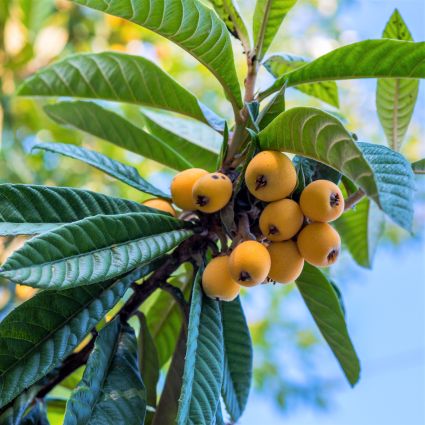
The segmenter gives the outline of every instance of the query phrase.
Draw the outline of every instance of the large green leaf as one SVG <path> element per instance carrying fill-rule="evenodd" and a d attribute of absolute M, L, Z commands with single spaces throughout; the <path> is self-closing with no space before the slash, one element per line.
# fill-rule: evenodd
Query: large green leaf
<path fill-rule="evenodd" d="M 411 164 L 413 170 L 415 174 L 425 174 L 425 158 L 420 160 L 419 160 Z"/>
<path fill-rule="evenodd" d="M 2 184 L 0 188 L 0 235 L 36 234 L 48 231 L 67 223 L 71 223 L 88 217 L 100 214 L 107 215 L 121 214 L 133 212 L 146 213 L 152 213 L 157 211 L 135 202 L 84 190 L 62 187 L 49 187 L 45 186 Z"/>
<path fill-rule="evenodd" d="M 256 47 L 257 59 L 260 61 L 270 46 L 279 29 L 282 22 L 289 10 L 294 6 L 297 0 L 257 0 L 253 18 L 253 27 L 254 43 Z"/>
<path fill-rule="evenodd" d="M 407 79 L 381 79 L 377 81 L 376 101 L 377 111 L 382 126 L 384 130 L 389 144 L 392 149 L 399 151 L 403 142 L 405 136 L 414 110 L 419 88 L 419 81 Z M 395 39 L 409 41 L 414 41 L 405 23 L 397 9 L 396 8 L 386 25 L 383 34 L 383 38 Z"/>
<path fill-rule="evenodd" d="M 342 311 L 338 297 L 332 285 L 320 270 L 306 263 L 301 275 L 296 281 L 297 286 L 320 331 L 332 350 L 344 372 L 348 380 L 352 386 L 356 384 L 360 375 L 360 363 L 353 346 L 348 333 L 343 311 Z"/>
<path fill-rule="evenodd" d="M 292 70 L 299 68 L 309 62 L 307 59 L 289 54 L 275 54 L 267 58 L 267 59 L 263 64 L 273 77 L 278 78 Z M 338 88 L 334 81 L 326 81 L 307 84 L 303 84 L 294 87 L 307 95 L 315 97 L 336 107 L 339 107 Z"/>
<path fill-rule="evenodd" d="M 61 96 L 108 100 L 149 106 L 176 112 L 189 116 L 219 128 L 223 128 L 223 120 L 198 101 L 195 96 L 180 85 L 175 80 L 146 58 L 113 52 L 92 54 L 81 54 L 70 56 L 59 62 L 44 68 L 26 80 L 19 88 L 18 94 L 24 96 L 43 96 L 56 97 Z"/>
<path fill-rule="evenodd" d="M 121 324 L 120 319 L 116 318 L 99 332 L 94 348 L 88 360 L 82 380 L 72 394 L 67 404 L 64 425 L 103 424 L 113 424 L 140 425 L 144 423 L 146 404 L 145 388 L 138 369 L 137 352 L 137 344 L 133 329 L 128 325 Z"/>
<path fill-rule="evenodd" d="M 219 303 L 206 297 L 203 293 L 201 287 L 201 272 L 198 272 L 194 285 L 191 303 L 186 354 L 179 408 L 176 421 L 178 425 L 197 424 L 209 424 L 214 423 L 216 412 L 220 397 L 220 390 L 222 385 L 224 361 L 223 333 Z"/>
<path fill-rule="evenodd" d="M 348 249 L 354 260 L 360 265 L 369 269 L 372 265 L 378 242 L 384 230 L 384 216 L 381 210 L 372 202 L 367 197 L 356 205 L 355 208 L 348 210 L 338 219 L 333 223 L 340 235 L 344 244 Z"/>
<path fill-rule="evenodd" d="M 365 78 L 407 78 L 412 79 L 425 78 L 425 42 L 415 42 L 384 39 L 379 40 L 366 40 L 338 48 L 299 68 L 284 75 L 276 80 L 274 84 L 260 95 L 262 99 L 277 90 L 286 83 L 288 87 L 295 86 L 301 84 L 332 80 L 339 80 Z"/>
<path fill-rule="evenodd" d="M 170 195 L 163 192 L 152 185 L 146 180 L 141 177 L 136 168 L 124 164 L 99 153 L 82 147 L 75 146 L 70 144 L 56 143 L 42 143 L 34 145 L 33 150 L 43 150 L 55 153 L 76 159 L 82 161 L 131 186 L 143 192 L 163 198 L 170 198 Z"/>
<path fill-rule="evenodd" d="M 60 291 L 55 290 L 41 291 L 33 297 L 13 310 L 0 324 L 0 384 L 0 407 L 4 406 L 54 368 L 77 347 L 87 334 L 118 301 L 132 282 L 134 275 L 114 282 L 106 282 L 78 288 L 73 288 Z M 149 267 L 143 271 L 150 272 Z"/>
<path fill-rule="evenodd" d="M 46 106 L 45 110 L 50 117 L 59 123 L 64 125 L 68 125 L 110 142 L 118 146 L 136 153 L 178 170 L 189 168 L 195 166 L 190 160 L 196 161 L 195 152 L 197 156 L 203 150 L 199 148 L 197 150 L 190 144 L 186 146 L 184 152 L 176 149 L 166 141 L 162 140 L 130 122 L 130 121 L 120 115 L 93 102 L 87 102 L 77 101 L 75 102 L 62 102 L 55 104 Z"/>
<path fill-rule="evenodd" d="M 110 0 L 106 2 L 102 0 L 72 0 L 76 3 L 90 7 L 123 18 L 147 28 L 169 39 L 190 53 L 210 70 L 222 84 L 227 96 L 235 108 L 242 107 L 240 89 L 233 59 L 233 54 L 230 37 L 224 24 L 213 11 L 197 0 L 177 0 L 170 2 L 159 0 L 152 2 L 148 0 L 140 0 L 136 3 L 131 0 Z"/>
<path fill-rule="evenodd" d="M 237 422 L 241 416 L 246 406 L 252 379 L 252 368 L 253 356 L 252 343 L 249 331 L 239 297 L 231 302 L 225 302 L 221 303 L 224 341 L 224 357 L 225 355 L 222 395 L 227 410 L 233 422 Z"/>
<path fill-rule="evenodd" d="M 31 239 L 20 249 L 14 252 L 3 265 L 0 275 L 13 281 L 38 288 L 58 288 L 63 289 L 74 286 L 91 284 L 113 278 L 160 257 L 193 234 L 187 223 L 168 216 L 156 214 L 130 213 L 110 216 L 99 215 L 66 225 Z"/>
<path fill-rule="evenodd" d="M 410 231 L 412 221 L 412 204 L 413 174 L 410 166 L 401 155 L 382 146 L 365 144 L 356 144 L 351 135 L 344 127 L 340 121 L 332 115 L 315 108 L 299 107 L 285 111 L 281 114 L 258 135 L 261 147 L 267 149 L 282 150 L 319 161 L 339 171 L 361 187 L 367 195 L 375 201 L 382 210 L 398 224 Z"/>
<path fill-rule="evenodd" d="M 139 368 L 146 390 L 146 403 L 149 408 L 146 413 L 146 422 L 151 423 L 153 416 L 152 409 L 156 409 L 157 399 L 157 393 L 156 389 L 160 374 L 158 355 L 153 338 L 148 328 L 146 318 L 144 314 L 140 312 L 139 316 L 140 328 L 138 339 L 138 354 Z"/>

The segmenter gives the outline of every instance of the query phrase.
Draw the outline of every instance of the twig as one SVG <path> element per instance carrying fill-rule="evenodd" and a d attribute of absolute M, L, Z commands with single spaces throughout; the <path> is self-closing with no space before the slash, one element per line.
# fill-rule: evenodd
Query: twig
<path fill-rule="evenodd" d="M 361 189 L 359 189 L 347 198 L 345 200 L 345 205 L 344 210 L 346 211 L 352 208 L 365 196 L 365 192 Z"/>

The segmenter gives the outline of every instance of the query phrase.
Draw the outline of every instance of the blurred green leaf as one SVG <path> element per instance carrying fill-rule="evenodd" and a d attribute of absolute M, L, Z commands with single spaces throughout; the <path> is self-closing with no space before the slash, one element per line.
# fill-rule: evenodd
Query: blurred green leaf
<path fill-rule="evenodd" d="M 425 174 L 425 159 L 422 159 L 412 163 L 412 168 L 414 173 L 417 174 Z"/>

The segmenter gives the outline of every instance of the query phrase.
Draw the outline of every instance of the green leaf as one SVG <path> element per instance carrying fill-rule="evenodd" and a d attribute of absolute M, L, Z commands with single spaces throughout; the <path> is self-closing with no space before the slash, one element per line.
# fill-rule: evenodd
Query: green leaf
<path fill-rule="evenodd" d="M 332 80 L 338 80 L 368 78 L 405 78 L 412 79 L 425 78 L 425 42 L 414 42 L 383 39 L 377 40 L 366 40 L 338 48 L 301 67 L 278 78 L 272 86 L 259 95 L 261 99 L 276 91 L 285 83 L 290 87 L 301 84 Z"/>
<path fill-rule="evenodd" d="M 32 386 L 28 389 L 20 394 L 9 406 L 0 413 L 0 425 L 20 425 L 24 415 L 27 410 L 31 404 L 32 401 L 42 386 L 37 384 Z"/>
<path fill-rule="evenodd" d="M 45 403 L 37 400 L 35 405 L 30 411 L 24 418 L 20 424 L 21 425 L 49 425 L 49 421 L 47 417 L 47 413 Z"/>
<path fill-rule="evenodd" d="M 203 295 L 201 287 L 201 272 L 198 272 L 193 289 L 189 322 L 186 356 L 181 393 L 177 418 L 177 425 L 196 424 L 207 424 L 214 423 L 217 407 L 219 402 L 223 376 L 224 359 L 223 342 L 223 333 L 219 303 Z"/>
<path fill-rule="evenodd" d="M 152 185 L 146 180 L 141 177 L 136 168 L 124 164 L 94 151 L 81 147 L 75 146 L 70 144 L 54 143 L 41 143 L 36 145 L 31 149 L 43 150 L 55 153 L 76 159 L 82 161 L 131 186 L 143 192 L 162 198 L 169 199 L 170 195 L 163 192 Z"/>
<path fill-rule="evenodd" d="M 419 90 L 419 80 L 385 79 L 377 80 L 376 105 L 379 119 L 386 135 L 389 145 L 394 150 L 399 151 L 401 147 L 409 125 L 412 116 Z M 383 33 L 383 38 L 395 39 L 409 41 L 414 41 L 404 21 L 397 9 L 395 9 L 387 24 Z"/>
<path fill-rule="evenodd" d="M 333 223 L 340 235 L 344 244 L 348 249 L 354 260 L 360 265 L 369 269 L 372 265 L 378 242 L 384 230 L 384 216 L 381 210 L 372 202 L 367 197 L 356 205 L 355 208 L 345 211 L 343 215 Z"/>
<path fill-rule="evenodd" d="M 382 146 L 365 144 L 356 144 L 351 135 L 344 127 L 339 120 L 332 115 L 315 108 L 298 107 L 286 111 L 281 114 L 258 135 L 262 149 L 281 150 L 319 161 L 340 172 L 352 180 L 372 199 L 376 202 L 381 209 L 399 225 L 410 231 L 412 223 L 412 206 L 413 174 L 409 164 L 401 155 Z"/>
<path fill-rule="evenodd" d="M 118 301 L 133 281 L 125 278 L 114 283 L 109 282 L 59 291 L 55 290 L 42 291 L 13 310 L 0 324 L 0 383 L 0 407 L 4 406 L 54 368 L 77 347 L 87 334 Z"/>
<path fill-rule="evenodd" d="M 139 369 L 145 385 L 146 391 L 146 403 L 149 408 L 156 408 L 157 400 L 157 393 L 156 389 L 160 374 L 158 356 L 154 341 L 147 325 L 147 322 L 144 314 L 140 313 L 138 316 L 140 323 L 140 331 L 138 339 L 138 351 Z M 152 411 L 148 410 L 146 413 L 146 418 L 149 423 L 151 423 L 153 415 Z"/>
<path fill-rule="evenodd" d="M 180 113 L 219 128 L 223 126 L 223 120 L 198 101 L 195 96 L 184 88 L 154 63 L 142 57 L 113 52 L 72 55 L 63 60 L 42 69 L 26 80 L 19 88 L 18 94 L 22 96 L 41 96 L 56 97 L 63 96 L 114 101 L 154 107 Z"/>
<path fill-rule="evenodd" d="M 280 114 L 285 111 L 285 87 L 283 86 L 272 98 L 268 103 L 261 111 L 257 121 L 259 129 L 262 130 Z"/>
<path fill-rule="evenodd" d="M 218 15 L 223 21 L 230 32 L 230 33 L 241 41 L 244 48 L 249 49 L 250 43 L 250 37 L 245 23 L 238 9 L 237 3 L 235 3 L 231 0 L 209 0 L 213 6 Z"/>
<path fill-rule="evenodd" d="M 157 211 L 135 202 L 109 196 L 89 191 L 63 187 L 54 187 L 26 185 L 2 184 L 0 188 L 0 235 L 36 234 L 51 230 L 64 224 L 78 221 L 88 217 L 100 214 L 107 215 L 123 214 L 132 212 L 147 213 L 153 213 Z"/>
<path fill-rule="evenodd" d="M 131 213 L 111 216 L 99 215 L 66 225 L 31 239 L 20 249 L 14 252 L 3 265 L 0 275 L 13 281 L 33 287 L 63 289 L 74 286 L 87 285 L 113 278 L 160 257 L 189 237 L 192 233 L 187 223 L 168 216 L 156 214 Z"/>
<path fill-rule="evenodd" d="M 89 358 L 82 380 L 72 394 L 67 404 L 64 425 L 103 424 L 114 424 L 139 425 L 144 423 L 146 404 L 145 388 L 140 375 L 137 358 L 137 344 L 133 329 L 128 324 L 122 325 L 117 317 L 99 332 L 94 348 Z"/>
<path fill-rule="evenodd" d="M 224 402 L 227 410 L 233 422 L 237 422 L 241 416 L 246 406 L 252 379 L 253 355 L 252 343 L 248 327 L 239 297 L 231 302 L 222 302 L 221 307 L 223 327 L 225 361 L 224 362 L 224 374 L 222 392 Z"/>
<path fill-rule="evenodd" d="M 425 174 L 425 158 L 420 160 L 419 160 L 411 164 L 413 171 L 416 174 Z"/>
<path fill-rule="evenodd" d="M 256 47 L 257 59 L 261 61 L 277 33 L 282 22 L 286 15 L 295 4 L 297 0 L 257 0 L 253 18 L 253 27 L 254 43 Z"/>
<path fill-rule="evenodd" d="M 301 275 L 296 281 L 297 286 L 320 331 L 336 357 L 350 384 L 353 386 L 358 382 L 360 374 L 360 364 L 354 348 L 350 339 L 342 310 L 336 293 L 333 287 L 324 274 L 318 269 L 306 263 Z"/>
<path fill-rule="evenodd" d="M 267 59 L 263 64 L 273 77 L 278 78 L 287 73 L 304 65 L 310 61 L 302 57 L 289 54 L 275 54 L 267 58 Z M 304 84 L 294 87 L 298 90 L 306 94 L 317 98 L 329 104 L 338 108 L 339 107 L 338 88 L 334 81 L 325 81 L 316 83 Z"/>
<path fill-rule="evenodd" d="M 122 148 L 126 149 L 175 169 L 180 170 L 193 167 L 191 159 L 196 161 L 193 145 L 189 145 L 189 149 L 186 148 L 184 152 L 176 149 L 166 141 L 160 139 L 142 129 L 120 115 L 93 102 L 87 102 L 78 101 L 74 102 L 59 102 L 61 103 L 46 106 L 45 110 L 48 115 L 57 122 L 63 125 L 69 125 L 75 128 L 86 132 L 94 136 L 101 138 Z M 197 150 L 195 154 L 199 155 L 199 151 L 203 152 L 202 148 Z"/>
<path fill-rule="evenodd" d="M 139 0 L 136 4 L 130 0 L 110 0 L 106 3 L 102 0 L 72 0 L 76 3 L 123 18 L 149 29 L 169 39 L 187 51 L 208 68 L 222 84 L 227 96 L 236 109 L 242 107 L 240 88 L 233 59 L 233 53 L 230 38 L 225 25 L 212 10 L 196 0 L 176 0 L 170 3 L 163 0 L 152 2 L 148 0 Z"/>

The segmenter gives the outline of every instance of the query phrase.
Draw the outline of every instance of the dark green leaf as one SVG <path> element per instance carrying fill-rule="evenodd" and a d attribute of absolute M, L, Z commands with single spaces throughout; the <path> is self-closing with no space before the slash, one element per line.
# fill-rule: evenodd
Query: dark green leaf
<path fill-rule="evenodd" d="M 183 241 L 192 234 L 187 223 L 165 215 L 136 213 L 109 216 L 99 215 L 66 225 L 31 239 L 20 249 L 14 252 L 3 265 L 0 275 L 13 281 L 33 287 L 63 289 L 74 286 L 91 284 L 113 278 L 160 257 Z"/>
<path fill-rule="evenodd" d="M 233 422 L 237 422 L 241 416 L 246 406 L 252 379 L 252 368 L 253 356 L 252 343 L 249 331 L 239 297 L 231 302 L 222 302 L 221 307 L 223 327 L 225 364 L 224 365 L 224 374 L 222 392 L 224 402 L 227 410 Z M 220 406 L 217 407 L 221 411 Z"/>
<path fill-rule="evenodd" d="M 389 145 L 394 150 L 399 151 L 401 147 L 411 119 L 417 98 L 419 87 L 419 81 L 407 79 L 381 79 L 377 81 L 376 101 L 376 105 L 379 118 L 386 135 Z M 397 9 L 395 9 L 387 24 L 383 33 L 383 38 L 388 38 L 409 41 L 414 41 L 405 23 Z"/>
<path fill-rule="evenodd" d="M 268 58 L 263 64 L 273 77 L 278 78 L 285 74 L 302 66 L 309 62 L 307 59 L 289 54 L 274 54 Z M 325 81 L 316 83 L 304 84 L 294 87 L 298 90 L 306 94 L 317 98 L 335 107 L 339 107 L 338 88 L 334 81 Z"/>
<path fill-rule="evenodd" d="M 412 163 L 412 168 L 414 173 L 417 174 L 425 174 L 425 159 L 422 159 Z"/>
<path fill-rule="evenodd" d="M 162 198 L 170 198 L 170 195 L 163 192 L 141 177 L 136 168 L 124 164 L 94 151 L 82 147 L 78 147 L 70 144 L 54 143 L 42 143 L 34 145 L 33 150 L 43 150 L 55 153 L 76 159 L 82 161 L 131 186 L 143 192 Z"/>
<path fill-rule="evenodd" d="M 412 42 L 384 39 L 379 40 L 367 40 L 344 46 L 332 51 L 305 65 L 278 78 L 274 84 L 259 96 L 263 98 L 276 91 L 285 83 L 290 87 L 301 84 L 333 80 L 339 80 L 365 78 L 407 78 L 412 79 L 425 78 L 425 42 Z"/>
<path fill-rule="evenodd" d="M 318 269 L 306 263 L 301 275 L 296 281 L 297 286 L 320 331 L 332 350 L 351 385 L 354 386 L 358 381 L 360 374 L 360 363 L 349 336 L 343 313 L 336 293 L 333 287 L 324 274 Z"/>
<path fill-rule="evenodd" d="M 261 131 L 263 129 L 271 122 L 280 114 L 285 111 L 285 87 L 282 87 L 273 97 L 260 113 L 258 120 L 258 125 Z"/>
<path fill-rule="evenodd" d="M 224 357 L 223 346 L 223 333 L 219 303 L 206 297 L 202 292 L 201 285 L 201 272 L 198 272 L 192 295 L 190 316 L 189 320 L 187 346 L 181 393 L 177 418 L 177 425 L 198 424 L 209 424 L 214 422 L 219 402 L 223 376 Z"/>
<path fill-rule="evenodd" d="M 20 425 L 24 415 L 31 403 L 41 387 L 41 386 L 37 384 L 32 386 L 28 389 L 23 392 L 12 402 L 8 408 L 1 412 L 0 417 L 0 425 Z"/>
<path fill-rule="evenodd" d="M 194 118 L 217 127 L 223 127 L 223 120 L 198 101 L 195 96 L 184 88 L 155 64 L 143 57 L 113 52 L 92 54 L 81 54 L 70 56 L 59 62 L 44 68 L 26 80 L 19 89 L 18 94 L 24 96 L 42 96 L 57 97 L 62 96 L 94 99 L 98 99 L 144 105 L 177 112 Z"/>
<path fill-rule="evenodd" d="M 146 404 L 145 388 L 140 375 L 137 358 L 137 344 L 133 329 L 128 325 L 121 324 L 120 319 L 116 318 L 99 332 L 94 348 L 89 358 L 82 380 L 72 394 L 67 404 L 64 425 L 103 424 L 112 424 L 140 425 L 144 423 Z"/>
<path fill-rule="evenodd" d="M 239 84 L 233 59 L 233 54 L 230 37 L 224 24 L 213 11 L 196 0 L 177 0 L 170 3 L 163 0 L 152 2 L 148 0 L 140 0 L 135 4 L 130 0 L 111 0 L 106 3 L 102 0 L 72 0 L 76 3 L 123 18 L 149 29 L 169 39 L 190 53 L 210 70 L 222 84 L 227 96 L 235 107 L 241 107 L 241 97 Z"/>
<path fill-rule="evenodd" d="M 51 230 L 64 224 L 78 221 L 98 214 L 109 215 L 122 214 L 131 212 L 148 213 L 159 212 L 135 202 L 84 190 L 62 187 L 54 187 L 26 185 L 1 184 L 0 189 L 0 235 L 36 234 Z"/>
<path fill-rule="evenodd" d="M 45 404 L 41 401 L 37 400 L 35 405 L 30 411 L 24 418 L 20 424 L 21 425 L 49 425 L 49 421 L 47 417 L 47 413 Z"/>

